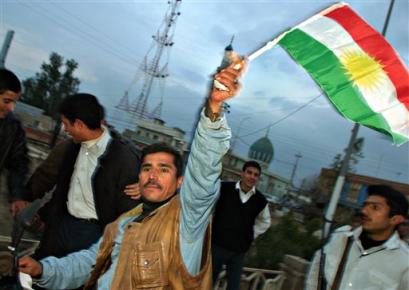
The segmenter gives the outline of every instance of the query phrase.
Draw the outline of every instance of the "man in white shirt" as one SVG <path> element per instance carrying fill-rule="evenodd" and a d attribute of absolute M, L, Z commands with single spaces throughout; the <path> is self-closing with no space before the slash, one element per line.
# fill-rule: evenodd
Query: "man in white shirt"
<path fill-rule="evenodd" d="M 227 290 L 239 290 L 240 279 L 244 262 L 244 258 L 254 239 L 267 230 L 271 224 L 270 214 L 266 198 L 256 188 L 261 172 L 261 166 L 255 161 L 249 161 L 244 164 L 241 174 L 241 179 L 237 183 L 233 182 L 222 182 L 220 190 L 220 197 L 216 205 L 213 221 L 212 242 L 212 252 L 213 284 L 215 284 L 223 265 L 226 265 L 227 281 Z"/>
<path fill-rule="evenodd" d="M 321 260 L 322 250 L 317 251 L 311 264 L 306 280 L 306 290 L 328 289 L 337 290 L 409 290 L 409 249 L 406 243 L 400 239 L 397 230 L 398 225 L 404 221 L 408 211 L 408 201 L 403 194 L 385 185 L 373 185 L 368 187 L 368 196 L 361 210 L 361 226 L 353 230 L 350 226 L 345 226 L 338 229 L 332 234 L 328 243 L 323 247 L 324 259 Z"/>
<path fill-rule="evenodd" d="M 41 219 L 45 222 L 45 231 L 35 256 L 40 259 L 49 256 L 61 257 L 73 252 L 87 248 L 99 239 L 106 224 L 110 223 L 123 213 L 136 206 L 140 201 L 128 197 L 124 191 L 126 185 L 137 182 L 137 174 L 139 167 L 139 152 L 135 146 L 121 137 L 116 131 L 108 129 L 104 124 L 104 109 L 99 103 L 95 96 L 83 93 L 69 96 L 60 103 L 60 112 L 64 130 L 73 138 L 64 148 L 62 160 L 59 166 L 56 187 L 51 200 L 40 212 Z"/>

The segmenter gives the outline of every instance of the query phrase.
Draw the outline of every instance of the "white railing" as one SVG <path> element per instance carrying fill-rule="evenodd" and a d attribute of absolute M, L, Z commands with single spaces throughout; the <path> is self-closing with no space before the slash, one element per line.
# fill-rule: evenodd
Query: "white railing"
<path fill-rule="evenodd" d="M 240 290 L 281 290 L 283 283 L 285 279 L 285 274 L 283 271 L 267 270 L 262 269 L 250 268 L 244 267 L 241 279 Z M 224 269 L 220 274 L 216 283 L 214 290 L 226 290 L 227 286 L 226 277 L 226 273 Z"/>

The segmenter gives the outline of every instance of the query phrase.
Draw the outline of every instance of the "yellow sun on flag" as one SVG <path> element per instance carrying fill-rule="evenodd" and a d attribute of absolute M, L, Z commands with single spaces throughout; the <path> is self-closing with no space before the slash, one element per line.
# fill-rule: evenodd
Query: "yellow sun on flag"
<path fill-rule="evenodd" d="M 380 63 L 370 56 L 360 51 L 346 51 L 341 57 L 341 62 L 342 62 L 347 74 L 353 83 L 358 86 L 365 90 L 372 90 L 377 88 L 384 82 L 385 78 L 385 74 Z"/>

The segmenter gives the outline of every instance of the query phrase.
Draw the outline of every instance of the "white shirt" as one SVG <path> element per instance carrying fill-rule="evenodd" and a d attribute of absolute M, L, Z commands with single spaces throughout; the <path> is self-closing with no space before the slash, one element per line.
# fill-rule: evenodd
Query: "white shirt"
<path fill-rule="evenodd" d="M 260 235 L 267 231 L 271 224 L 271 218 L 269 209 L 268 204 L 264 207 L 264 208 L 258 215 L 255 220 L 255 223 L 253 227 L 254 236 L 254 240 L 255 239 Z M 251 188 L 248 192 L 244 192 L 241 188 L 240 185 L 240 181 L 238 181 L 235 186 L 235 188 L 239 191 L 239 195 L 242 202 L 242 203 L 246 203 L 256 192 L 256 188 L 255 187 Z"/>
<path fill-rule="evenodd" d="M 343 254 L 347 237 L 353 236 L 353 242 L 346 263 L 339 290 L 405 290 L 409 289 L 409 248 L 404 242 L 400 240 L 398 233 L 394 232 L 392 236 L 382 245 L 364 250 L 362 246 L 359 237 L 362 231 L 361 226 L 352 232 L 350 226 L 345 226 L 336 230 L 329 241 L 324 248 L 326 254 L 325 265 L 325 276 L 327 280 L 327 290 L 331 287 L 341 258 Z M 309 269 L 306 281 L 306 290 L 316 290 L 318 277 L 320 251 L 318 250 L 314 257 Z"/>
<path fill-rule="evenodd" d="M 104 153 L 111 138 L 109 131 L 105 126 L 102 126 L 103 133 L 98 138 L 82 142 L 80 150 L 78 154 L 71 179 L 68 195 L 67 207 L 70 214 L 75 217 L 85 219 L 97 219 L 92 186 L 92 177 L 97 166 L 99 157 Z"/>

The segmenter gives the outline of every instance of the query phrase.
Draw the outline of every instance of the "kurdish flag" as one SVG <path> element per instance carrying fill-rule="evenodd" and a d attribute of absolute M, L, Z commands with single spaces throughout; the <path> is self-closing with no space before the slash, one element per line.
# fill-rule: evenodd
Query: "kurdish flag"
<path fill-rule="evenodd" d="M 307 70 L 323 90 L 336 108 L 344 117 L 391 136 L 394 143 L 400 145 L 409 140 L 409 72 L 391 45 L 376 31 L 361 18 L 345 3 L 340 3 L 332 6 L 297 26 L 286 32 L 278 42 L 293 58 Z"/>

